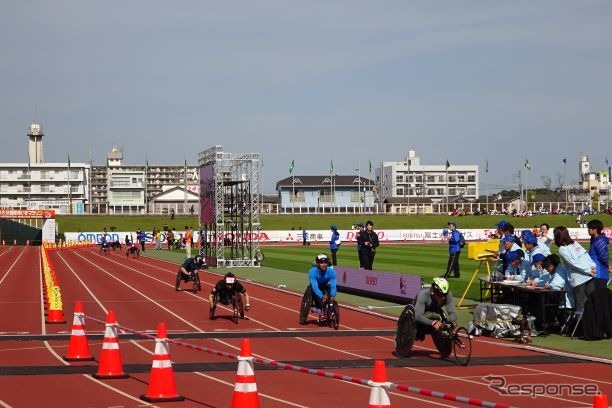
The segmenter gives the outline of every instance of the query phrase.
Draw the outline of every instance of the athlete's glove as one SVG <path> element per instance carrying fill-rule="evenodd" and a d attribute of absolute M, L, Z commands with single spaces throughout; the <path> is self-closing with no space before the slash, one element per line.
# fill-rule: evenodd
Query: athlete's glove
<path fill-rule="evenodd" d="M 250 304 L 246 304 L 245 306 L 245 310 L 248 311 L 252 308 L 251 307 Z"/>

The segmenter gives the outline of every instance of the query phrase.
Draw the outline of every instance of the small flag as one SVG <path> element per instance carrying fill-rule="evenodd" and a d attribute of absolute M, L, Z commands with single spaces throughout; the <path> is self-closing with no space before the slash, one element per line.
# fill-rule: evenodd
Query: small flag
<path fill-rule="evenodd" d="M 528 161 L 528 159 L 526 159 L 525 162 L 524 166 L 529 170 L 531 170 L 531 167 Z"/>
<path fill-rule="evenodd" d="M 607 156 L 605 161 L 607 166 L 609 166 L 609 162 Z"/>
<path fill-rule="evenodd" d="M 369 161 L 369 173 L 373 172 L 372 171 L 372 164 L 370 160 Z"/>
<path fill-rule="evenodd" d="M 488 173 L 488 160 L 486 160 L 485 168 L 485 172 Z"/>
<path fill-rule="evenodd" d="M 565 157 L 563 160 L 564 165 L 565 164 L 567 163 L 567 159 Z"/>
<path fill-rule="evenodd" d="M 70 169 L 71 165 L 69 154 L 68 155 L 67 163 L 68 165 L 68 169 Z"/>
<path fill-rule="evenodd" d="M 450 164 L 447 158 L 446 164 L 446 168 L 447 170 L 450 166 Z"/>
<path fill-rule="evenodd" d="M 145 171 L 146 173 L 148 170 L 149 165 L 148 161 L 148 158 L 146 158 Z"/>
<path fill-rule="evenodd" d="M 106 163 L 106 168 L 108 171 L 109 165 L 109 160 L 107 156 Z"/>
<path fill-rule="evenodd" d="M 292 160 L 289 168 L 289 173 L 292 174 L 294 170 L 294 160 Z"/>
<path fill-rule="evenodd" d="M 330 174 L 332 174 L 334 170 L 333 160 L 330 160 Z"/>

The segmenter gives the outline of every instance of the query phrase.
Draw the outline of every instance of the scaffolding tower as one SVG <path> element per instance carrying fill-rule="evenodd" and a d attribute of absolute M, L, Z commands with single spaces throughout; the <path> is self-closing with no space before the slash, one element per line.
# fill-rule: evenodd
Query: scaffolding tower
<path fill-rule="evenodd" d="M 207 166 L 212 166 L 212 174 L 210 174 L 210 167 L 206 168 L 211 179 L 207 188 L 211 191 L 212 217 L 206 222 L 200 213 L 200 226 L 202 250 L 208 259 L 213 258 L 216 262 L 216 267 L 242 267 L 259 266 L 260 242 L 260 167 L 261 163 L 259 153 L 224 153 L 222 146 L 216 145 L 199 153 L 198 162 L 200 169 Z M 201 185 L 200 200 L 203 209 L 203 194 Z M 207 182 L 200 177 L 200 183 Z"/>

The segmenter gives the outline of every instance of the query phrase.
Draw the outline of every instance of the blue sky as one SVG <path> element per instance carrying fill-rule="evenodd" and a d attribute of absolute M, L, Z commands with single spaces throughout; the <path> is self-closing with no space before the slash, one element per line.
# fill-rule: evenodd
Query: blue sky
<path fill-rule="evenodd" d="M 358 165 L 367 176 L 368 162 L 401 161 L 413 148 L 424 164 L 480 164 L 483 192 L 517 187 L 516 173 L 528 158 L 532 167 L 527 180 L 529 186 L 542 186 L 541 177 L 565 172 L 562 159 L 567 156 L 567 180 L 576 182 L 579 156 L 588 154 L 593 170 L 604 170 L 606 157 L 612 160 L 612 2 L 603 0 L 567 1 L 357 1 L 136 1 L 33 1 L 4 3 L 0 21 L 0 133 L 2 162 L 27 162 L 27 127 L 35 118 L 45 128 L 45 161 L 88 161 L 91 147 L 93 163 L 102 164 L 113 143 L 123 149 L 127 164 L 169 164 L 196 163 L 197 153 L 219 143 L 226 152 L 260 152 L 264 159 L 264 192 L 272 192 L 276 181 L 289 175 L 289 164 L 295 159 L 295 174 L 327 174 L 332 160 L 337 174 L 354 174 Z M 485 160 L 489 160 L 489 174 L 484 174 Z"/>

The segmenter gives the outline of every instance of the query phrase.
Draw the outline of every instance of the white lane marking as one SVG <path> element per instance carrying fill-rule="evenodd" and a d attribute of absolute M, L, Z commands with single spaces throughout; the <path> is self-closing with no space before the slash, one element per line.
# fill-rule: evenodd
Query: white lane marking
<path fill-rule="evenodd" d="M 8 404 L 1 400 L 0 401 L 0 406 L 4 408 L 13 408 L 12 406 Z"/>
<path fill-rule="evenodd" d="M 528 375 L 547 374 L 575 379 L 584 381 L 597 382 L 603 384 L 612 385 L 612 382 L 593 379 L 570 375 L 542 370 L 525 367 L 521 367 L 513 365 L 505 365 L 513 368 L 521 368 L 525 370 L 532 371 L 535 373 L 533 374 L 521 374 L 524 375 Z"/>
<path fill-rule="evenodd" d="M 6 279 L 11 272 L 13 268 L 19 260 L 23 254 L 24 252 L 23 250 L 8 269 L 0 281 L 0 285 Z"/>

